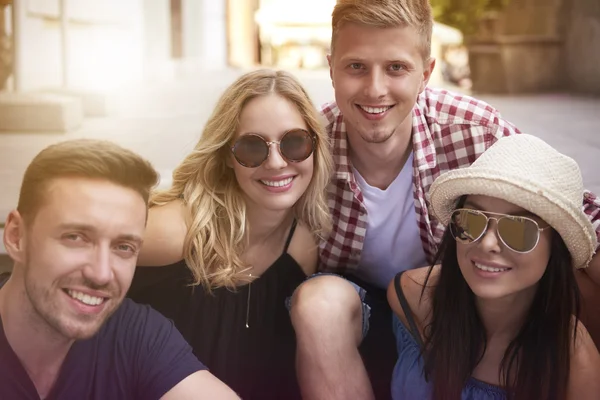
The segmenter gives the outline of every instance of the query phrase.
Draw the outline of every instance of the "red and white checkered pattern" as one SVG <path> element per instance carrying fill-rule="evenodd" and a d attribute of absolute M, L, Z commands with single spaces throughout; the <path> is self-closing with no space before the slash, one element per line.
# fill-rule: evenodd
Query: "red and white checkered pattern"
<path fill-rule="evenodd" d="M 458 95 L 447 91 L 427 88 L 418 98 L 413 111 L 413 183 L 416 219 L 419 228 L 423 246 L 428 262 L 432 262 L 445 229 L 430 211 L 427 194 L 432 183 L 441 174 L 447 171 L 468 166 L 500 137 L 521 133 L 516 127 L 504 120 L 496 110 L 486 103 L 467 96 Z M 363 202 L 363 196 L 353 174 L 349 158 L 345 124 L 341 112 L 333 101 L 324 105 L 321 111 L 326 120 L 326 128 L 332 140 L 333 152 L 336 169 L 330 186 L 328 203 L 333 216 L 333 230 L 328 239 L 321 245 L 320 260 L 320 270 L 341 273 L 357 269 L 360 260 L 367 224 L 367 212 Z M 584 212 L 591 218 L 600 242 L 600 200 L 594 195 L 586 191 L 583 201 Z"/>

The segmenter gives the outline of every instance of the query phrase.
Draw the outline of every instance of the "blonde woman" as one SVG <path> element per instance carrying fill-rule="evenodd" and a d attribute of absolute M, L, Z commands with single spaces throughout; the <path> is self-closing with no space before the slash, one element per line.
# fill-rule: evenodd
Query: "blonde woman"
<path fill-rule="evenodd" d="M 330 218 L 325 195 L 333 164 L 327 141 L 316 110 L 299 82 L 288 73 L 260 70 L 243 75 L 225 91 L 212 114 L 196 147 L 174 171 L 172 188 L 152 195 L 146 236 L 130 295 L 136 301 L 149 304 L 171 319 L 209 369 L 245 399 L 290 398 L 299 397 L 295 376 L 294 362 L 295 340 L 285 301 L 305 278 L 316 271 L 319 239 L 330 229 Z"/>

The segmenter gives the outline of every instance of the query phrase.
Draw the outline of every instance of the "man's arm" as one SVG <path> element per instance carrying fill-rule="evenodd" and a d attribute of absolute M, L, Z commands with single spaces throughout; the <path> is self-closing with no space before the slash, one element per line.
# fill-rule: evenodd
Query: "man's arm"
<path fill-rule="evenodd" d="M 600 255 L 597 248 L 597 252 L 593 257 L 588 267 L 576 270 L 576 277 L 582 300 L 580 317 L 582 322 L 585 326 L 596 345 L 600 346 L 600 315 L 597 311 L 600 303 Z M 600 239 L 600 201 L 595 195 L 589 192 L 585 192 L 583 198 L 583 211 L 587 215 L 596 231 L 597 241 Z"/>
<path fill-rule="evenodd" d="M 596 231 L 597 242 L 600 242 L 600 199 L 594 194 L 586 190 L 583 197 L 583 212 L 587 215 Z M 588 267 L 582 270 L 598 288 L 600 291 L 600 260 L 599 249 L 597 245 L 597 252 L 593 257 Z"/>
<path fill-rule="evenodd" d="M 205 370 L 196 372 L 184 379 L 164 395 L 160 400 L 210 400 L 214 399 L 225 400 L 239 400 L 240 398 L 235 392 L 209 372 Z"/>

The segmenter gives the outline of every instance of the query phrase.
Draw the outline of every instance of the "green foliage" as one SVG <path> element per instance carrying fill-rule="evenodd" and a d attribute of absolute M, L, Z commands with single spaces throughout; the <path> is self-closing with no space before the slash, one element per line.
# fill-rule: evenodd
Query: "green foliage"
<path fill-rule="evenodd" d="M 508 4 L 512 0 L 430 0 L 433 10 L 435 20 L 439 22 L 456 28 L 467 34 L 471 34 L 475 32 L 479 21 L 486 12 L 495 11 L 499 11 Z"/>

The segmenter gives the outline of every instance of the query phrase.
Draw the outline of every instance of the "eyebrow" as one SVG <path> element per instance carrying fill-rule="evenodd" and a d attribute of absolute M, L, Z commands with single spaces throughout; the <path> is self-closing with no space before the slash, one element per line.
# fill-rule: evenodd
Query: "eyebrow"
<path fill-rule="evenodd" d="M 518 216 L 531 217 L 535 216 L 535 214 L 526 210 L 521 210 L 523 211 L 519 211 L 508 213 L 507 214 L 507 215 Z M 487 210 L 486 210 L 475 202 L 471 200 L 467 200 L 463 206 L 468 207 L 482 211 L 489 211 Z"/>
<path fill-rule="evenodd" d="M 361 63 L 365 63 L 369 60 L 363 58 L 350 55 L 350 56 L 343 57 L 339 60 L 345 63 L 352 62 Z M 412 67 L 414 63 L 407 59 L 391 59 L 382 61 L 386 64 L 394 64 L 398 63 L 402 64 L 406 64 Z"/>
<path fill-rule="evenodd" d="M 92 225 L 88 224 L 80 223 L 67 223 L 59 225 L 59 230 L 73 230 L 91 233 L 97 233 L 98 231 L 96 227 Z M 134 242 L 139 244 L 143 242 L 143 240 L 140 236 L 133 234 L 122 234 L 118 236 L 118 240 L 125 240 Z"/>

